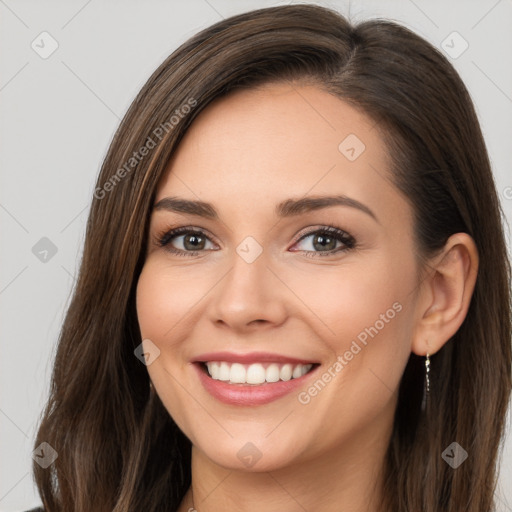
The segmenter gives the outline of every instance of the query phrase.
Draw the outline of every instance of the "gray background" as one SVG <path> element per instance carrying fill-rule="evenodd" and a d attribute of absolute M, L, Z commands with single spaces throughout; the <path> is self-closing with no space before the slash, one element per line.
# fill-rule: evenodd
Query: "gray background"
<path fill-rule="evenodd" d="M 1 234 L 0 299 L 2 346 L 0 362 L 0 511 L 18 511 L 39 504 L 30 471 L 33 439 L 38 418 L 46 398 L 55 344 L 72 289 L 83 242 L 88 208 L 99 168 L 116 127 L 137 91 L 162 60 L 192 34 L 224 17 L 251 9 L 292 2 L 207 0 L 167 1 L 78 0 L 55 2 L 0 0 L 0 47 L 3 51 L 0 66 L 0 133 L 3 145 L 0 154 L 0 218 Z M 380 15 L 403 23 L 437 46 L 450 45 L 451 59 L 474 98 L 492 160 L 497 186 L 507 218 L 512 219 L 511 133 L 512 122 L 512 0 L 440 0 L 350 1 L 315 2 L 336 8 L 354 21 Z M 512 511 L 512 437 L 510 433 L 511 413 L 502 462 L 499 487 L 500 511 Z M 46 30 L 58 44 L 58 49 L 45 60 L 31 47 L 33 40 L 47 51 L 52 45 L 48 36 L 38 36 Z M 44 236 L 49 239 L 57 251 L 53 255 Z M 469 46 L 461 55 L 455 55 L 463 49 L 465 40 Z"/>

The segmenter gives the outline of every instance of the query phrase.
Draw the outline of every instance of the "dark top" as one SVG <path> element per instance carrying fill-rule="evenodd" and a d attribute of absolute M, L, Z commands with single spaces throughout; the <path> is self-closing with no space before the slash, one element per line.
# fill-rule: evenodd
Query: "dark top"
<path fill-rule="evenodd" d="M 44 509 L 40 507 L 39 507 L 37 508 L 36 508 L 26 511 L 27 512 L 44 512 Z"/>

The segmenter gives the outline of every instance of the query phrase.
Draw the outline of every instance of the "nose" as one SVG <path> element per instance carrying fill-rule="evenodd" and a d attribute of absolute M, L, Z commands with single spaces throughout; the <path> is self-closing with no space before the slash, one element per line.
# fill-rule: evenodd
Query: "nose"
<path fill-rule="evenodd" d="M 239 332 L 256 329 L 275 327 L 283 323 L 287 316 L 287 304 L 290 300 L 290 292 L 272 269 L 268 266 L 269 262 L 264 251 L 255 261 L 247 262 L 235 252 L 231 267 L 223 276 L 215 287 L 211 296 L 209 312 L 210 318 L 216 325 L 226 327 Z"/>

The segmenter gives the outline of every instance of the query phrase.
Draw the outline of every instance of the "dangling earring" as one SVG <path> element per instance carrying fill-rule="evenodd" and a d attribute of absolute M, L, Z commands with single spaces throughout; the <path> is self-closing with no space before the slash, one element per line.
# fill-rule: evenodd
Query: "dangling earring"
<path fill-rule="evenodd" d="M 430 368 L 430 361 L 429 354 L 427 351 L 425 363 L 425 367 L 426 373 L 425 372 L 426 378 L 426 388 L 427 396 L 429 396 L 430 390 L 430 382 L 429 378 Z"/>
<path fill-rule="evenodd" d="M 430 395 L 430 381 L 429 377 L 430 369 L 430 361 L 429 354 L 427 351 L 425 362 L 425 380 L 423 398 L 421 408 L 422 412 L 426 410 L 426 405 Z"/>

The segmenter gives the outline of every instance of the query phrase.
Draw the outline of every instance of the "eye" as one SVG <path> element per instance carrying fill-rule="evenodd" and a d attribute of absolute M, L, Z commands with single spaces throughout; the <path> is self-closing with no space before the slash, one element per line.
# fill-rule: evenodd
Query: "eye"
<path fill-rule="evenodd" d="M 302 243 L 303 247 L 298 250 L 305 253 L 305 256 L 311 257 L 326 256 L 336 253 L 353 249 L 356 245 L 355 239 L 349 234 L 339 228 L 332 226 L 324 226 L 302 235 L 295 245 Z M 203 230 L 186 227 L 174 228 L 176 229 L 167 230 L 156 236 L 155 242 L 158 246 L 163 247 L 168 251 L 179 256 L 195 256 L 199 255 L 201 251 L 206 251 L 211 250 L 212 243 L 210 239 Z M 210 249 L 206 248 L 209 242 Z M 297 248 L 291 251 L 296 252 Z M 305 241 L 311 238 L 307 243 Z"/>
<path fill-rule="evenodd" d="M 189 227 L 181 227 L 167 231 L 166 231 L 157 237 L 157 244 L 174 254 L 182 256 L 197 256 L 199 252 L 205 250 L 206 243 L 208 242 L 212 243 L 202 230 L 193 229 Z M 174 244 L 175 244 L 182 247 L 175 247 Z"/>
<path fill-rule="evenodd" d="M 303 242 L 301 251 L 305 251 L 308 257 L 320 257 L 352 249 L 355 247 L 356 243 L 353 237 L 344 231 L 333 226 L 327 226 L 308 232 L 300 238 L 296 245 L 300 242 Z"/>

